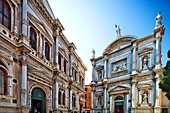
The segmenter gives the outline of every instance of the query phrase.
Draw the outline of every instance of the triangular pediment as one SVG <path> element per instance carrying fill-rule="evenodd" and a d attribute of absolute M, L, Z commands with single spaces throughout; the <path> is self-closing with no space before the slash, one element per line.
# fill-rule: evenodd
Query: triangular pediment
<path fill-rule="evenodd" d="M 118 86 L 112 87 L 109 91 L 109 92 L 113 92 L 120 91 L 129 90 L 130 88 L 131 87 L 120 85 L 116 85 Z"/>

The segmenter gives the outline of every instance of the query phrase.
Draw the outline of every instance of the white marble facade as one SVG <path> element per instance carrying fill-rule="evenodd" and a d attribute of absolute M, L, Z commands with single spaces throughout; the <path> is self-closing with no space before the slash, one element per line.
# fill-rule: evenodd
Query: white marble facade
<path fill-rule="evenodd" d="M 49 5 L 47 0 L 0 0 L 1 9 L 0 13 L 2 17 L 0 21 L 0 113 L 67 113 L 72 113 L 70 112 L 78 113 L 83 111 L 84 100 L 84 90 L 85 72 L 87 69 L 81 59 L 75 51 L 76 47 L 73 42 L 69 42 L 62 32 L 64 28 L 58 19 L 56 19 Z"/>
<path fill-rule="evenodd" d="M 162 113 L 162 110 L 167 108 L 168 104 L 163 106 L 162 98 L 163 94 L 159 88 L 159 74 L 162 72 L 161 67 L 161 51 L 162 37 L 164 33 L 164 27 L 162 24 L 162 16 L 159 12 L 156 18 L 156 24 L 154 30 L 154 32 L 144 37 L 140 38 L 136 37 L 137 36 L 129 35 L 121 36 L 120 28 L 116 24 L 116 30 L 117 36 L 115 40 L 105 49 L 102 56 L 95 57 L 95 52 L 93 49 L 93 56 L 91 60 L 92 64 L 92 79 L 91 83 L 92 95 L 92 103 L 91 112 L 94 113 L 154 113 Z"/>

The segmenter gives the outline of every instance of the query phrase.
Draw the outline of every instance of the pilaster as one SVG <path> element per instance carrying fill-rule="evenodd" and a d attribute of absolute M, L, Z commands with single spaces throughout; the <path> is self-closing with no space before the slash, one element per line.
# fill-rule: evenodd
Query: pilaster
<path fill-rule="evenodd" d="M 28 23 L 27 18 L 27 0 L 23 0 L 22 3 L 22 12 L 21 10 L 22 14 L 22 35 L 27 36 L 28 33 L 27 30 Z"/>
<path fill-rule="evenodd" d="M 132 71 L 132 75 L 135 74 L 137 74 L 137 40 L 134 40 L 133 43 L 133 64 Z"/>
<path fill-rule="evenodd" d="M 27 86 L 27 57 L 26 56 L 22 56 L 21 63 L 22 67 L 21 65 L 22 70 L 21 81 L 21 106 L 27 106 L 27 102 L 28 104 L 27 99 L 27 93 L 28 95 Z"/>
<path fill-rule="evenodd" d="M 135 113 L 136 103 L 136 97 L 135 99 L 136 95 L 137 92 L 136 91 L 136 86 L 137 80 L 136 82 L 137 75 L 133 75 L 131 76 L 132 78 L 132 82 L 131 80 L 132 86 L 132 93 L 131 91 L 132 97 L 132 105 L 131 109 L 132 113 Z"/>
<path fill-rule="evenodd" d="M 108 83 L 104 84 L 104 112 L 107 113 L 108 112 L 107 101 L 107 84 Z"/>

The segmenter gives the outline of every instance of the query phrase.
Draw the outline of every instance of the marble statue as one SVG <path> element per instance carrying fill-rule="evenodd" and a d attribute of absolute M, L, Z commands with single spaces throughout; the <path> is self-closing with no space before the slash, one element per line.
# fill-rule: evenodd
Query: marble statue
<path fill-rule="evenodd" d="M 121 30 L 119 26 L 115 25 L 116 29 L 117 37 L 120 37 L 121 35 Z"/>

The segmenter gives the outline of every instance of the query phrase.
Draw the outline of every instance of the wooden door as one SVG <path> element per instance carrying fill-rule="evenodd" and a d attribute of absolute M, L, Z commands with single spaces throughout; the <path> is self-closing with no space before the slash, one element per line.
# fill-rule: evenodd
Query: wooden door
<path fill-rule="evenodd" d="M 123 106 L 116 106 L 116 113 L 123 113 Z"/>

